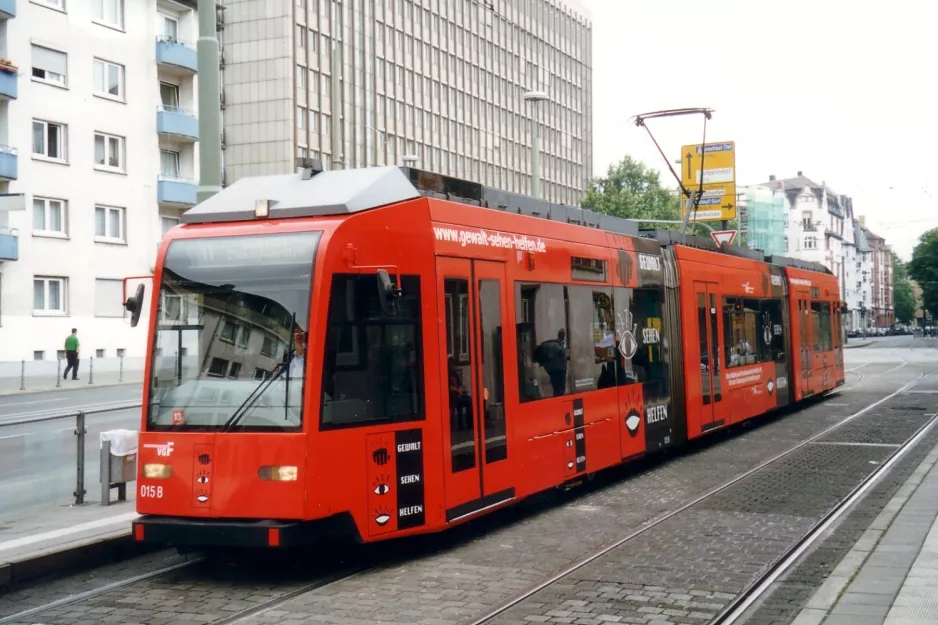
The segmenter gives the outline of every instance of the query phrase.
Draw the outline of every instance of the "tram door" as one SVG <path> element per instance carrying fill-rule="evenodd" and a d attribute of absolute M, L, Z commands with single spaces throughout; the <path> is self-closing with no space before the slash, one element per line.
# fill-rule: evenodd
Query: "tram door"
<path fill-rule="evenodd" d="M 815 316 L 812 312 L 811 302 L 808 290 L 802 291 L 798 290 L 795 294 L 798 305 L 798 322 L 800 349 L 800 358 L 801 372 L 800 377 L 802 392 L 802 397 L 813 394 L 814 388 L 812 381 L 814 369 L 814 343 L 816 339 L 814 330 Z"/>
<path fill-rule="evenodd" d="M 506 361 L 504 339 L 505 328 L 514 328 L 514 321 L 507 318 L 505 267 L 503 263 L 441 257 L 437 262 L 438 292 L 442 294 L 438 318 L 445 321 L 440 329 L 441 351 L 445 357 L 441 370 L 443 374 L 444 444 L 446 474 L 444 486 L 447 521 L 454 521 L 514 497 L 513 480 L 508 461 L 509 450 L 505 405 L 504 365 Z"/>
<path fill-rule="evenodd" d="M 721 359 L 719 335 L 719 299 L 713 291 L 715 285 L 703 282 L 694 282 L 697 311 L 697 339 L 700 357 L 699 362 L 701 390 L 700 403 L 700 424 L 703 431 L 722 425 L 725 421 L 722 413 L 723 399 L 721 377 Z"/>

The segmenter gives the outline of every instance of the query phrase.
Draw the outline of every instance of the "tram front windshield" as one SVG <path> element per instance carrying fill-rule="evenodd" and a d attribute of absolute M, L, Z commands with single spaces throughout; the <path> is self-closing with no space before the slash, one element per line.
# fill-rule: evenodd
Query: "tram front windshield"
<path fill-rule="evenodd" d="M 153 342 L 147 422 L 149 431 L 294 431 L 302 427 L 303 411 L 302 399 L 314 259 L 322 232 L 177 239 L 169 245 L 164 262 Z"/>

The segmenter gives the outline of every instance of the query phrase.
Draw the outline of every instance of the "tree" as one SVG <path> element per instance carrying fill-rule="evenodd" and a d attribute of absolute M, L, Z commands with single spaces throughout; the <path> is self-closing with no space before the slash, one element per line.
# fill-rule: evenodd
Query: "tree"
<path fill-rule="evenodd" d="M 922 299 L 925 309 L 934 316 L 938 311 L 938 228 L 926 232 L 920 237 L 919 242 L 914 249 L 912 259 L 908 266 L 908 275 L 917 282 L 922 291 Z"/>
<path fill-rule="evenodd" d="M 586 195 L 581 203 L 582 207 L 601 213 L 629 219 L 653 219 L 676 220 L 681 218 L 677 196 L 661 185 L 658 171 L 650 168 L 626 155 L 621 161 L 610 166 L 605 177 L 591 179 Z"/>
<path fill-rule="evenodd" d="M 917 305 L 916 299 L 909 278 L 907 265 L 894 253 L 892 253 L 893 277 L 893 290 L 895 317 L 897 321 L 905 323 L 910 323 L 914 322 Z"/>

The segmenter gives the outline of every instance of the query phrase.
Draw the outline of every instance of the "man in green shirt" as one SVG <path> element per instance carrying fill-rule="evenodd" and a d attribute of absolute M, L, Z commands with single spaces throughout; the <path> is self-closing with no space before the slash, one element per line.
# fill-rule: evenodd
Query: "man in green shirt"
<path fill-rule="evenodd" d="M 73 328 L 72 333 L 65 340 L 65 349 L 67 361 L 67 366 L 65 370 L 63 378 L 67 379 L 69 371 L 72 370 L 73 380 L 78 380 L 77 376 L 79 364 L 79 340 L 77 336 L 77 329 Z"/>

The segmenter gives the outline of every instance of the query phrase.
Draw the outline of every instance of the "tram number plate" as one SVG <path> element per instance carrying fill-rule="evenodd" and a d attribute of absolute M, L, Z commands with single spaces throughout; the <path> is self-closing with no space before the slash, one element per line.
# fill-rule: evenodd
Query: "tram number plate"
<path fill-rule="evenodd" d="M 145 498 L 163 498 L 163 486 L 144 485 L 140 485 L 140 497 Z"/>

